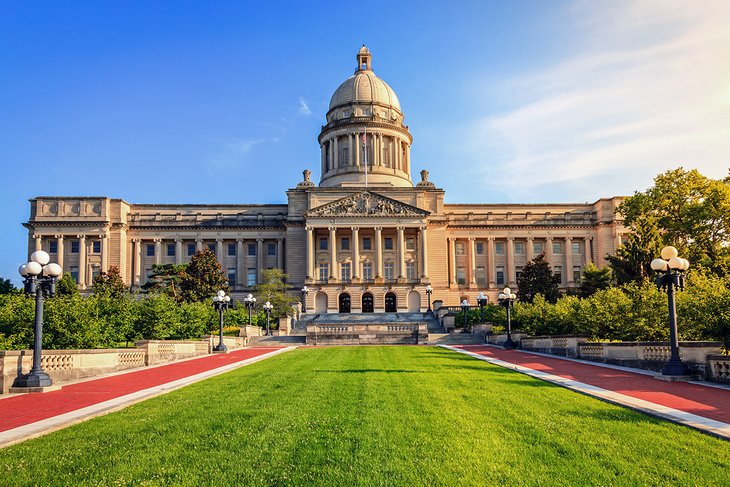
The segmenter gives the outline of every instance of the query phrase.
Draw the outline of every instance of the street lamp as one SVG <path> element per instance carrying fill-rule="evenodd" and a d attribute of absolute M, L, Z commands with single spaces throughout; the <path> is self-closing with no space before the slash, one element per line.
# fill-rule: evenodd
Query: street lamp
<path fill-rule="evenodd" d="M 34 342 L 32 367 L 29 373 L 25 375 L 20 375 L 15 379 L 13 387 L 45 387 L 53 385 L 49 375 L 43 371 L 41 362 L 42 344 L 43 310 L 44 296 L 52 297 L 55 293 L 56 284 L 58 277 L 62 272 L 62 268 L 57 263 L 49 263 L 51 257 L 45 252 L 40 250 L 32 253 L 30 262 L 20 266 L 19 272 L 24 278 L 24 289 L 26 294 L 35 296 Z"/>
<path fill-rule="evenodd" d="M 477 302 L 480 308 L 480 313 L 481 321 L 483 324 L 485 320 L 484 313 L 484 308 L 488 301 L 488 299 L 482 290 L 479 295 L 477 299 Z"/>
<path fill-rule="evenodd" d="M 270 333 L 270 316 L 271 312 L 273 309 L 273 305 L 268 301 L 263 305 L 263 309 L 266 315 L 266 335 L 268 336 Z"/>
<path fill-rule="evenodd" d="M 249 293 L 243 300 L 244 304 L 248 310 L 248 325 L 251 326 L 251 314 L 256 302 L 256 298 L 251 294 Z"/>
<path fill-rule="evenodd" d="M 219 344 L 213 348 L 213 351 L 218 352 L 226 352 L 227 348 L 223 341 L 223 320 L 224 312 L 228 309 L 231 298 L 223 290 L 219 290 L 213 298 L 213 304 L 215 308 L 219 313 Z"/>
<path fill-rule="evenodd" d="M 499 295 L 499 300 L 500 304 L 506 308 L 507 320 L 507 339 L 504 344 L 504 348 L 516 348 L 516 343 L 512 340 L 511 335 L 511 308 L 513 303 L 517 297 L 516 294 L 512 293 L 510 287 L 505 287 Z"/>
<path fill-rule="evenodd" d="M 462 332 L 466 333 L 468 324 L 468 313 L 470 306 L 467 300 L 465 299 L 464 299 L 461 304 L 462 311 L 464 316 L 464 331 Z"/>
<path fill-rule="evenodd" d="M 431 296 L 433 292 L 433 288 L 430 284 L 426 286 L 425 290 L 427 295 L 428 305 L 427 312 L 432 312 L 431 303 Z"/>
<path fill-rule="evenodd" d="M 307 286 L 306 285 L 301 289 L 302 299 L 302 312 L 306 314 L 306 300 L 309 290 Z"/>
<path fill-rule="evenodd" d="M 678 250 L 672 246 L 662 248 L 660 259 L 654 259 L 651 263 L 651 268 L 660 274 L 656 277 L 656 283 L 659 289 L 667 291 L 669 315 L 671 359 L 664 365 L 661 374 L 667 376 L 687 376 L 693 374 L 688 366 L 681 361 L 679 354 L 679 347 L 677 329 L 677 318 L 675 298 L 675 289 L 684 290 L 685 278 L 684 272 L 688 269 L 690 264 L 688 260 L 678 257 Z"/>

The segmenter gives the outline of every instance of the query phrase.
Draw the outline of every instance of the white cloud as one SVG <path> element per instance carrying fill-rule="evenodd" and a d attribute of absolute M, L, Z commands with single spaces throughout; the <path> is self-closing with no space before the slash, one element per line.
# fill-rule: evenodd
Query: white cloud
<path fill-rule="evenodd" d="M 207 161 L 207 167 L 209 174 L 215 174 L 221 171 L 236 168 L 243 162 L 255 146 L 266 141 L 265 139 L 242 139 L 234 138 L 225 142 L 221 150 Z"/>
<path fill-rule="evenodd" d="M 302 115 L 306 116 L 310 116 L 312 113 L 310 108 L 308 104 L 304 98 L 300 97 L 299 100 L 299 113 Z"/>
<path fill-rule="evenodd" d="M 488 152 L 501 161 L 498 171 L 490 171 L 487 184 L 494 187 L 509 186 L 516 189 L 515 199 L 534 192 L 559 192 L 570 200 L 587 199 L 618 193 L 627 194 L 647 186 L 658 172 L 681 165 L 693 167 L 712 177 L 724 176 L 730 163 L 730 14 L 730 3 L 726 0 L 696 2 L 634 1 L 620 2 L 577 2 L 572 9 L 576 24 L 585 31 L 585 43 L 579 55 L 541 71 L 528 73 L 507 81 L 500 91 L 509 93 L 513 103 L 512 108 L 500 114 L 475 121 L 466 129 L 470 142 L 466 150 L 475 158 Z"/>

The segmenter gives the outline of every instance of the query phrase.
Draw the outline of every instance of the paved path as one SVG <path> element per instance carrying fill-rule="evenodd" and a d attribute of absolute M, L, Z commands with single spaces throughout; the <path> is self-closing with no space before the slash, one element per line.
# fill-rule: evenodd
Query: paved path
<path fill-rule="evenodd" d="M 464 345 L 447 348 L 505 367 L 593 396 L 699 429 L 717 436 L 730 439 L 730 389 L 695 383 L 660 381 L 650 375 L 617 368 L 514 350 L 506 350 L 498 347 L 485 345 Z"/>
<path fill-rule="evenodd" d="M 119 409 L 140 401 L 269 357 L 292 349 L 292 347 L 261 347 L 236 350 L 227 354 L 215 354 L 189 360 L 127 372 L 66 385 L 59 390 L 38 394 L 26 394 L 10 395 L 0 399 L 0 448 L 103 414 Z"/>

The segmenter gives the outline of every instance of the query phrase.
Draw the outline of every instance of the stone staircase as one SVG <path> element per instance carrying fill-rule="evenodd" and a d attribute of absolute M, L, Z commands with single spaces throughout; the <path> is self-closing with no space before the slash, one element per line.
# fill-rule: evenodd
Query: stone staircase
<path fill-rule="evenodd" d="M 440 331 L 441 328 L 436 318 L 430 313 L 377 313 L 327 314 L 323 313 L 318 315 L 301 319 L 297 325 L 297 333 L 301 333 L 300 329 L 309 328 L 306 334 L 308 344 L 317 345 L 352 345 L 375 344 L 427 344 L 429 330 Z"/>
<path fill-rule="evenodd" d="M 251 337 L 248 346 L 251 347 L 275 347 L 298 346 L 306 345 L 306 335 L 290 335 L 288 336 L 265 336 Z"/>
<path fill-rule="evenodd" d="M 460 345 L 483 344 L 485 343 L 485 339 L 482 334 L 460 333 L 429 333 L 428 338 L 428 344 L 431 345 L 441 344 L 448 345 Z"/>

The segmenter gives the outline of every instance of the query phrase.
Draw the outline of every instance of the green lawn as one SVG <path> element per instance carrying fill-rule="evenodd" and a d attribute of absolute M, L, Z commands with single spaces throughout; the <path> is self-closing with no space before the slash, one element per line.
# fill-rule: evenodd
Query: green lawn
<path fill-rule="evenodd" d="M 730 443 L 624 409 L 450 351 L 431 347 L 343 347 L 296 350 L 207 380 L 111 414 L 0 451 L 0 484 L 69 485 L 183 484 L 188 485 L 506 485 L 728 485 L 730 472 Z"/>

